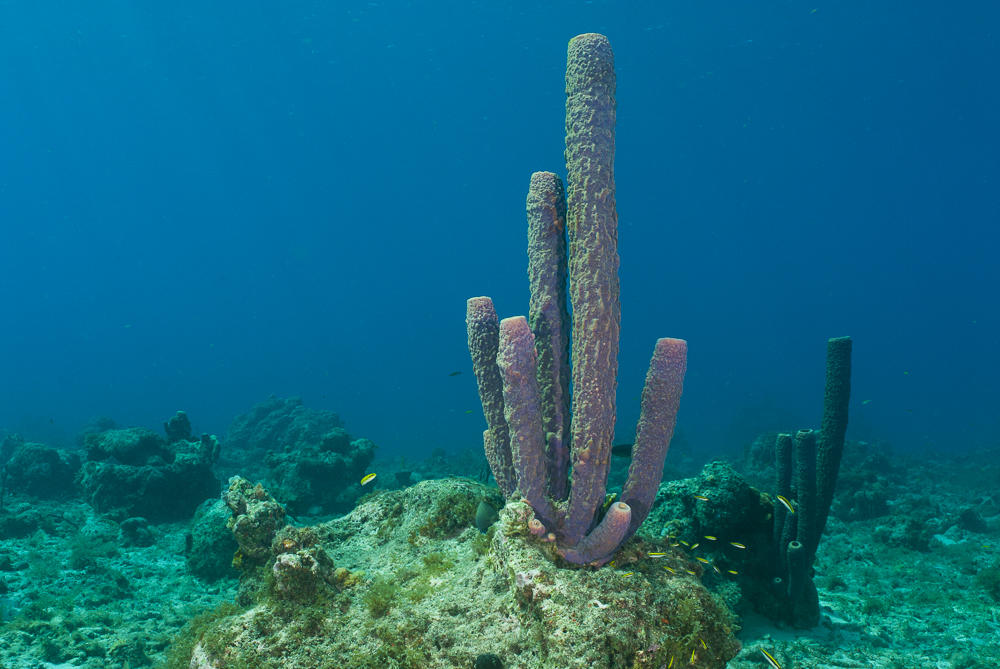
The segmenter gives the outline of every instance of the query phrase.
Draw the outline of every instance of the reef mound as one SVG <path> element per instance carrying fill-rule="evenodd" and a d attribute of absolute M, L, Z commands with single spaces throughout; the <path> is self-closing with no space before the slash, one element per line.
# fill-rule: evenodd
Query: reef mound
<path fill-rule="evenodd" d="M 653 559 L 646 554 L 665 550 L 640 537 L 628 542 L 617 555 L 617 567 L 597 569 L 569 565 L 558 558 L 552 544 L 528 531 L 533 510 L 520 500 L 510 500 L 486 535 L 474 523 L 479 502 L 494 498 L 496 491 L 464 477 L 424 481 L 402 490 L 377 491 L 363 498 L 351 514 L 316 526 L 304 528 L 257 522 L 257 517 L 275 519 L 269 494 L 234 476 L 228 497 L 235 512 L 231 527 L 274 527 L 273 532 L 244 533 L 240 553 L 254 550 L 244 545 L 247 535 L 271 552 L 266 561 L 243 559 L 240 598 L 249 608 L 231 615 L 221 614 L 187 643 L 174 643 L 192 669 L 222 669 L 247 666 L 285 669 L 389 667 L 439 668 L 472 667 L 483 657 L 508 669 L 647 667 L 673 665 L 720 669 L 740 650 L 734 619 L 722 601 L 700 584 L 701 565 L 666 547 L 666 557 Z"/>

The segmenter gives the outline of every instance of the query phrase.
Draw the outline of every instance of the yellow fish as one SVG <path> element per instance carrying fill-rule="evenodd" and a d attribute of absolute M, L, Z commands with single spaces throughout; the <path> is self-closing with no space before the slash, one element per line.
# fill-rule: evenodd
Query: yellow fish
<path fill-rule="evenodd" d="M 708 540 L 715 541 L 717 540 L 717 537 L 709 535 L 704 535 L 704 538 Z"/>
<path fill-rule="evenodd" d="M 693 495 L 694 498 L 701 501 L 705 501 L 705 502 L 709 501 L 707 497 L 702 495 Z"/>
<path fill-rule="evenodd" d="M 781 666 L 771 654 L 767 651 L 761 648 L 760 651 L 764 656 L 773 669 L 781 669 Z"/>
<path fill-rule="evenodd" d="M 777 495 L 777 498 L 781 503 L 788 511 L 789 513 L 794 514 L 795 510 L 792 505 L 790 501 L 782 495 Z"/>
<path fill-rule="evenodd" d="M 741 543 L 737 542 L 730 542 L 731 545 L 738 548 L 743 549 L 747 547 Z"/>
<path fill-rule="evenodd" d="M 663 552 L 651 552 L 646 554 L 648 555 L 646 556 L 653 558 L 658 558 L 663 557 L 667 554 Z"/>
<path fill-rule="evenodd" d="M 376 473 L 370 473 L 363 477 L 360 482 L 360 485 L 364 486 L 376 478 Z"/>

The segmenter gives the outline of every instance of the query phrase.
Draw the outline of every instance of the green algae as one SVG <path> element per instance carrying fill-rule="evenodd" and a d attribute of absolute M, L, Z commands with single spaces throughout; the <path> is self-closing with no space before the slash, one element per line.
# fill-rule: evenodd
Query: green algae
<path fill-rule="evenodd" d="M 419 527 L 417 531 L 421 536 L 433 539 L 449 537 L 474 524 L 477 510 L 478 503 L 469 498 L 467 491 L 460 489 L 450 490 L 446 495 L 435 499 L 435 507 L 424 524 Z"/>

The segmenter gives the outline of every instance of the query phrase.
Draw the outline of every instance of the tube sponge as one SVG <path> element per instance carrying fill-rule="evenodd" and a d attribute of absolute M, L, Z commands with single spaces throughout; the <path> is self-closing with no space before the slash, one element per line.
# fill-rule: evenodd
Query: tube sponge
<path fill-rule="evenodd" d="M 537 374 L 549 470 L 548 493 L 555 500 L 564 500 L 567 493 L 569 455 L 570 397 L 569 385 L 570 369 L 568 355 L 570 318 L 568 313 L 567 292 L 566 204 L 563 183 L 556 174 L 549 172 L 535 172 L 531 177 L 526 206 L 528 225 L 528 271 L 530 286 L 529 324 L 534 337 L 538 363 Z"/>
<path fill-rule="evenodd" d="M 824 406 L 820 432 L 817 442 L 817 522 L 816 537 L 817 543 L 823 532 L 833 499 L 841 461 L 848 422 L 848 411 L 851 388 L 851 364 L 852 342 L 850 336 L 828 339 Z"/>
<path fill-rule="evenodd" d="M 602 563 L 609 561 L 616 547 L 625 539 L 629 529 L 631 517 L 631 508 L 622 501 L 611 505 L 601 522 L 593 531 L 571 549 L 563 549 L 558 552 L 566 561 L 576 564 L 585 564 L 596 562 Z"/>
<path fill-rule="evenodd" d="M 500 341 L 497 363 L 501 371 L 503 383 L 504 415 L 509 429 L 512 457 L 517 479 L 517 487 L 522 497 L 535 511 L 540 520 L 547 525 L 552 525 L 554 517 L 553 505 L 546 493 L 547 470 L 545 452 L 545 442 L 542 427 L 538 386 L 536 377 L 537 360 L 533 335 L 524 316 L 502 319 L 500 326 Z"/>
<path fill-rule="evenodd" d="M 687 342 L 681 339 L 661 338 L 656 344 L 641 397 L 641 414 L 636 430 L 636 438 L 627 480 L 620 499 L 632 508 L 630 527 L 625 538 L 631 537 L 648 516 L 662 479 L 663 467 L 675 426 L 686 371 L 687 351 Z"/>
<path fill-rule="evenodd" d="M 498 485 L 505 497 L 510 496 L 517 487 L 511 456 L 509 430 L 504 416 L 503 385 L 501 374 L 496 362 L 499 348 L 499 321 L 490 297 L 474 297 L 467 300 L 467 322 L 468 342 L 480 397 L 488 427 L 484 435 L 484 446 L 486 455 Z"/>
<path fill-rule="evenodd" d="M 566 163 L 568 176 L 567 221 L 569 248 L 569 295 L 572 308 L 572 450 L 572 481 L 563 538 L 569 546 L 582 539 L 593 521 L 594 511 L 604 502 L 615 422 L 620 316 L 614 165 L 616 111 L 614 57 L 607 37 L 590 33 L 573 37 L 568 46 L 566 81 Z"/>

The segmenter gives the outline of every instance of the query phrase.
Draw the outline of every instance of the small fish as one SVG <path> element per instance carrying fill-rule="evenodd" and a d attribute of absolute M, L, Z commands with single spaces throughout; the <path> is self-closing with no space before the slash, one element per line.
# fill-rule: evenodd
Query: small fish
<path fill-rule="evenodd" d="M 691 575 L 696 576 L 697 576 L 697 572 L 693 570 L 687 569 L 684 570 Z"/>
<path fill-rule="evenodd" d="M 607 511 L 617 498 L 617 493 L 606 493 L 606 499 L 602 507 L 602 512 L 607 512 Z"/>
<path fill-rule="evenodd" d="M 737 548 L 744 549 L 747 547 L 741 543 L 737 542 L 730 542 L 731 545 Z"/>
<path fill-rule="evenodd" d="M 722 571 L 714 564 L 711 565 L 714 571 L 720 575 L 722 575 Z"/>
<path fill-rule="evenodd" d="M 614 560 L 613 560 L 609 563 L 609 567 L 613 568 L 615 565 L 616 561 Z"/>
<path fill-rule="evenodd" d="M 700 543 L 695 543 L 690 546 L 690 549 L 693 550 L 700 546 Z"/>
<path fill-rule="evenodd" d="M 468 410 L 464 413 L 469 414 L 470 414 L 474 412 L 474 410 Z"/>
<path fill-rule="evenodd" d="M 670 572 L 671 573 L 676 575 L 676 571 L 670 567 L 665 565 L 664 564 L 664 569 Z"/>
<path fill-rule="evenodd" d="M 777 495 L 777 498 L 788 511 L 788 512 L 795 515 L 795 510 L 792 505 L 788 499 L 781 495 Z"/>
<path fill-rule="evenodd" d="M 869 399 L 868 399 L 863 401 L 862 400 L 862 404 L 867 404 L 871 402 L 873 400 Z"/>
<path fill-rule="evenodd" d="M 760 651 L 764 656 L 773 669 L 782 669 L 781 666 L 773 656 L 767 651 L 761 648 Z"/>
<path fill-rule="evenodd" d="M 622 574 L 623 577 L 629 577 L 633 575 L 633 572 L 627 572 Z"/>
<path fill-rule="evenodd" d="M 715 541 L 718 539 L 714 536 L 708 535 L 704 535 L 704 538 L 711 541 Z"/>
<path fill-rule="evenodd" d="M 727 570 L 728 572 L 729 573 L 733 575 L 738 575 L 738 571 L 734 570 Z"/>
<path fill-rule="evenodd" d="M 691 658 L 690 659 L 689 663 L 693 664 L 695 659 L 696 654 L 696 650 L 692 650 Z"/>
<path fill-rule="evenodd" d="M 484 500 L 482 500 L 477 510 L 476 519 L 476 525 L 481 533 L 486 534 L 491 526 L 500 518 L 495 508 Z"/>
<path fill-rule="evenodd" d="M 460 371 L 456 371 L 451 373 L 447 376 L 452 377 L 462 374 L 462 372 Z"/>
<path fill-rule="evenodd" d="M 660 558 L 665 556 L 667 554 L 664 552 L 649 552 L 651 553 L 647 553 L 647 556 L 651 558 Z"/>
<path fill-rule="evenodd" d="M 669 545 L 672 547 L 676 547 L 680 546 L 680 543 L 678 542 L 674 542 Z"/>
<path fill-rule="evenodd" d="M 376 473 L 371 473 L 364 476 L 360 481 L 360 485 L 364 486 L 376 478 Z"/>
<path fill-rule="evenodd" d="M 705 564 L 711 564 L 709 560 L 703 557 L 697 556 L 695 558 L 696 560 Z"/>
<path fill-rule="evenodd" d="M 615 456 L 624 458 L 628 458 L 632 457 L 633 444 L 624 443 L 612 446 L 611 453 Z"/>
<path fill-rule="evenodd" d="M 698 500 L 707 502 L 709 501 L 708 497 L 701 495 L 693 495 L 694 498 Z"/>
<path fill-rule="evenodd" d="M 703 639 L 699 638 L 699 640 L 703 646 L 703 648 L 707 649 L 707 645 L 704 641 Z"/>
<path fill-rule="evenodd" d="M 667 669 L 671 669 L 673 665 L 674 661 L 674 656 L 671 656 L 670 662 Z"/>
<path fill-rule="evenodd" d="M 684 540 L 680 540 L 680 543 L 687 547 L 690 547 L 690 543 Z"/>

